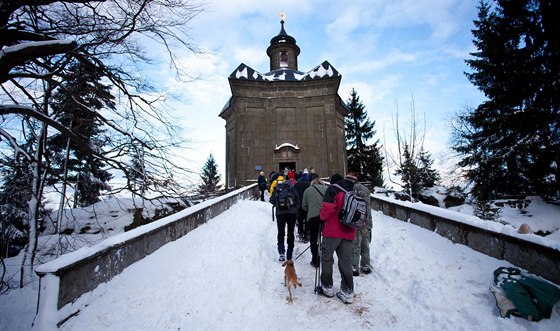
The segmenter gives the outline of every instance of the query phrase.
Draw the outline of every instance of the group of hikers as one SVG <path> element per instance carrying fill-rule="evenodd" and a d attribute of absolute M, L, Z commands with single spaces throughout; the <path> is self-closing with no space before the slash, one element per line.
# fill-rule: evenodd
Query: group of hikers
<path fill-rule="evenodd" d="M 348 305 L 352 303 L 354 294 L 353 277 L 359 276 L 361 271 L 365 274 L 371 273 L 369 245 L 371 240 L 372 219 L 370 201 L 370 193 L 366 186 L 358 182 L 358 175 L 354 172 L 350 172 L 344 177 L 339 174 L 333 174 L 330 178 L 328 185 L 315 173 L 314 168 L 305 169 L 297 175 L 294 170 L 286 169 L 279 173 L 270 173 L 268 180 L 261 171 L 258 181 L 261 201 L 265 201 L 263 192 L 267 190 L 270 194 L 269 202 L 273 204 L 273 217 L 276 216 L 277 232 L 277 247 L 280 261 L 292 260 L 295 240 L 295 229 L 297 224 L 298 239 L 305 243 L 309 242 L 312 257 L 310 263 L 314 268 L 320 268 L 320 280 L 315 290 L 320 294 L 330 298 L 335 296 Z M 351 191 L 357 196 L 366 201 L 367 219 L 363 227 L 355 228 L 340 223 L 340 215 L 344 202 L 344 193 Z M 333 268 L 335 251 L 338 259 L 338 266 L 341 276 L 340 290 L 336 294 L 333 285 Z M 287 237 L 287 248 L 284 243 Z"/>

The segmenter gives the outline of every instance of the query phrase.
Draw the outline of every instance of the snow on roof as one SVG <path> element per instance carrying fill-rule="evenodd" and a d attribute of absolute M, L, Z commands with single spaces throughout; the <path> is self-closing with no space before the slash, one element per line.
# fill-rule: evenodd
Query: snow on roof
<path fill-rule="evenodd" d="M 290 143 L 284 143 L 280 145 L 281 146 L 276 145 L 275 150 L 277 151 L 285 147 L 289 147 L 293 148 L 297 150 L 301 150 L 300 149 L 297 145 L 294 145 Z"/>
<path fill-rule="evenodd" d="M 328 61 L 324 61 L 324 62 L 314 68 L 305 75 L 302 79 L 303 80 L 308 80 L 325 78 L 337 77 L 341 76 L 340 74 Z"/>
<path fill-rule="evenodd" d="M 229 77 L 231 79 L 243 80 L 266 81 L 298 81 L 322 79 L 338 77 L 342 75 L 327 61 L 325 61 L 306 73 L 291 69 L 283 68 L 275 70 L 262 74 L 242 63 L 239 65 Z"/>

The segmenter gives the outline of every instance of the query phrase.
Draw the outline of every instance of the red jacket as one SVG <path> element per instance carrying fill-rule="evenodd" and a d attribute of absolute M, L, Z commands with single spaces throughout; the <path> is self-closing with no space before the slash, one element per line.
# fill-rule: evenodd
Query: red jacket
<path fill-rule="evenodd" d="M 356 229 L 341 224 L 338 215 L 342 209 L 344 192 L 332 185 L 325 192 L 319 216 L 323 224 L 323 228 L 322 235 L 325 237 L 346 239 L 347 240 L 355 240 Z M 352 190 L 353 184 L 351 181 L 344 179 L 337 184 L 348 190 Z"/>

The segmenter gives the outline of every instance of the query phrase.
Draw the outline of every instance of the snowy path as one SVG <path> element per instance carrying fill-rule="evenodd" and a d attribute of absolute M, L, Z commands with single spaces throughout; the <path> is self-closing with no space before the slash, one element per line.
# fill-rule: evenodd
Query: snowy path
<path fill-rule="evenodd" d="M 63 324 L 61 330 L 189 330 L 196 329 L 229 330 L 358 329 L 381 330 L 390 329 L 425 330 L 555 330 L 560 322 L 560 315 L 537 323 L 516 318 L 500 319 L 489 289 L 494 268 L 510 264 L 481 254 L 461 245 L 457 245 L 427 230 L 375 213 L 373 239 L 371 246 L 374 273 L 366 276 L 355 277 L 355 303 L 347 306 L 338 300 L 318 296 L 312 293 L 316 269 L 309 265 L 310 255 L 309 249 L 296 262 L 296 270 L 304 287 L 292 290 L 294 297 L 293 305 L 286 302 L 287 290 L 283 285 L 283 269 L 277 260 L 276 243 L 276 223 L 271 222 L 271 204 L 258 201 L 241 201 L 219 216 L 177 241 L 165 246 L 141 261 L 131 266 L 107 284 L 103 284 L 90 294 L 83 296 L 79 301 L 87 304 L 80 314 Z M 295 257 L 308 246 L 296 243 Z M 335 289 L 339 285 L 338 271 L 335 264 Z"/>

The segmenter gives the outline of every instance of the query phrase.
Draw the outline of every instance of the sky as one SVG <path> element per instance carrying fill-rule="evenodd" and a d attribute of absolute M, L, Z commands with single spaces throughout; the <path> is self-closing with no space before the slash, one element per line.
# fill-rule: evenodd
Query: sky
<path fill-rule="evenodd" d="M 306 73 L 327 59 L 342 75 L 339 96 L 347 101 L 354 88 L 364 105 L 369 119 L 375 122 L 376 134 L 374 138 L 387 147 L 388 155 L 396 155 L 395 132 L 397 114 L 401 134 L 409 134 L 412 104 L 420 123 L 419 128 L 425 130 L 425 148 L 434 158 L 434 166 L 443 168 L 441 163 L 449 160 L 449 119 L 467 106 L 477 106 L 485 97 L 467 79 L 464 73 L 470 71 L 465 61 L 475 49 L 472 43 L 473 20 L 477 18 L 477 0 L 434 0 L 288 1 L 206 1 L 206 10 L 192 21 L 188 32 L 200 49 L 210 51 L 205 54 L 179 53 L 179 60 L 197 80 L 185 83 L 177 82 L 165 61 L 148 73 L 152 79 L 179 99 L 174 103 L 175 115 L 191 140 L 189 154 L 194 170 L 201 170 L 210 153 L 214 154 L 220 174 L 225 175 L 225 121 L 218 116 L 231 94 L 227 78 L 242 62 L 261 73 L 269 72 L 269 60 L 266 51 L 271 39 L 281 31 L 279 12 L 285 11 L 285 31 L 294 38 L 301 50 L 298 60 L 298 70 Z"/>
<path fill-rule="evenodd" d="M 385 216 L 374 210 L 371 249 L 372 274 L 354 277 L 354 304 L 346 305 L 337 299 L 318 296 L 314 293 L 315 268 L 310 265 L 311 256 L 306 244 L 296 242 L 294 254 L 296 272 L 302 284 L 302 288 L 292 289 L 293 303 L 287 303 L 288 290 L 283 286 L 283 270 L 276 249 L 276 223 L 271 222 L 269 202 L 241 200 L 224 212 L 181 238 L 164 246 L 76 301 L 74 308 L 80 308 L 80 313 L 63 324 L 60 330 L 294 330 L 302 329 L 337 330 L 555 330 L 560 322 L 560 304 L 550 318 L 536 322 L 514 317 L 507 319 L 501 318 L 490 290 L 494 269 L 512 265 L 452 242 L 429 230 Z M 0 296 L 0 330 L 28 330 L 35 313 L 38 280 L 33 283 Z M 535 197 L 524 217 L 514 209 L 505 207 L 504 214 L 511 224 L 495 223 L 501 232 L 517 228 L 521 222 L 530 222 L 533 231 L 558 223 L 551 211 L 559 206 L 545 205 Z M 98 224 L 115 225 L 115 231 L 122 231 L 125 200 L 110 199 L 95 205 L 95 211 L 100 218 Z M 5 259 L 8 267 L 5 280 L 17 282 L 19 258 Z M 87 249 L 92 254 L 107 241 L 116 242 L 131 232 L 120 233 Z M 72 214 L 81 222 L 92 222 L 86 210 L 73 210 Z M 335 261 L 333 276 L 335 290 L 339 289 L 340 277 Z M 165 219 L 144 226 L 148 229 Z M 40 242 L 45 243 L 49 236 L 42 236 Z M 418 209 L 427 205 L 415 204 Z"/>

